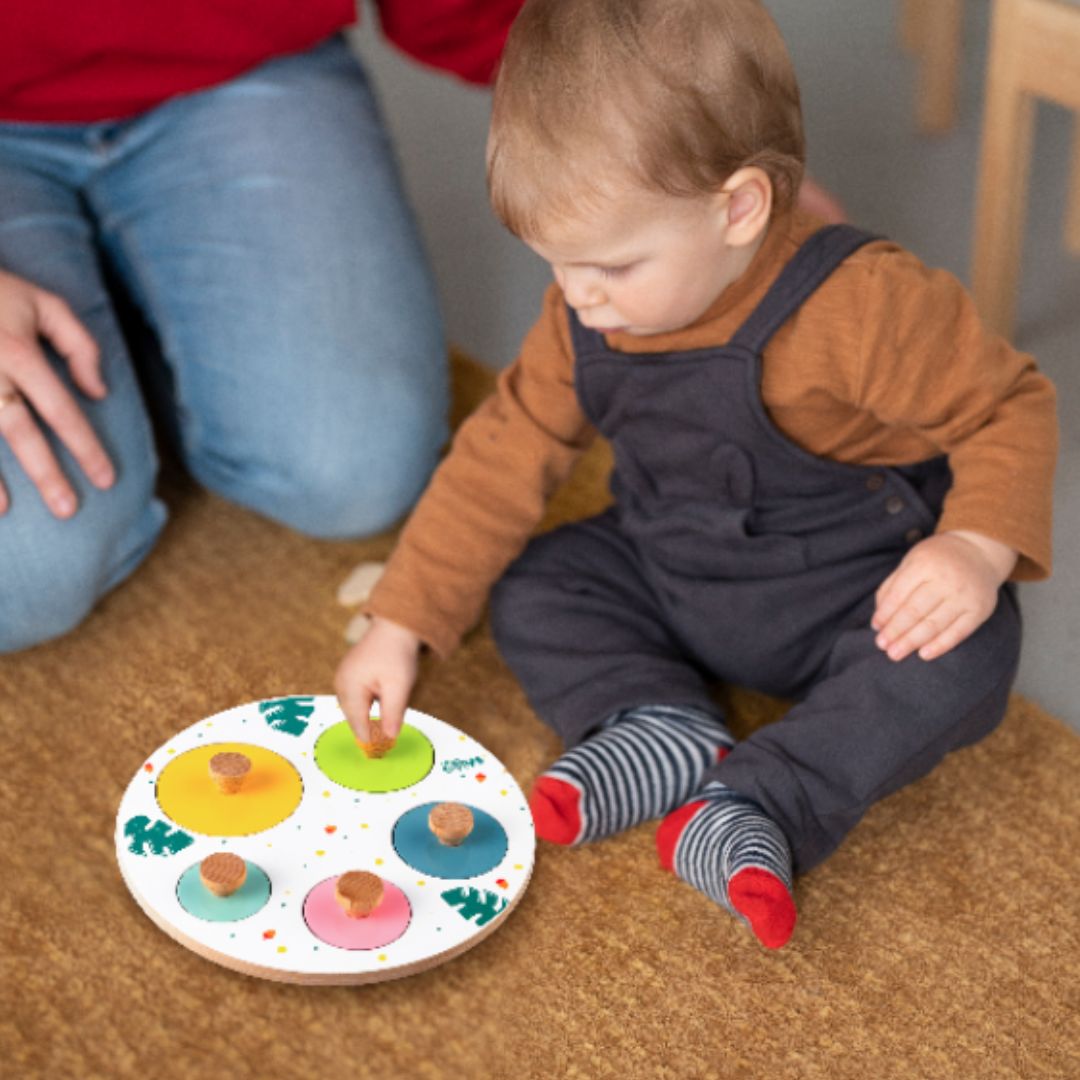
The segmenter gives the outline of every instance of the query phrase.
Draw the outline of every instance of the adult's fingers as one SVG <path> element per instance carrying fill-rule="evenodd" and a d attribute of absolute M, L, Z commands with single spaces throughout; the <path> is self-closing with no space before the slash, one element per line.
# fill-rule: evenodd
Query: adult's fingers
<path fill-rule="evenodd" d="M 82 410 L 36 344 L 10 339 L 1 343 L 8 377 L 45 424 L 52 429 L 68 449 L 92 484 L 101 489 L 109 488 L 115 480 L 114 468 L 97 436 Z M 22 426 L 17 433 L 21 436 L 29 429 Z"/>
<path fill-rule="evenodd" d="M 43 290 L 35 290 L 34 296 L 40 332 L 68 362 L 69 369 L 75 382 L 85 393 L 94 398 L 104 397 L 107 391 L 100 369 L 100 351 L 95 340 L 63 299 Z"/>
<path fill-rule="evenodd" d="M 77 508 L 75 492 L 64 475 L 50 446 L 34 419 L 26 402 L 20 397 L 8 401 L 0 410 L 0 437 L 8 442 L 16 459 L 54 515 L 60 518 L 69 518 Z M 6 511 L 7 501 L 5 492 L 4 507 Z"/>

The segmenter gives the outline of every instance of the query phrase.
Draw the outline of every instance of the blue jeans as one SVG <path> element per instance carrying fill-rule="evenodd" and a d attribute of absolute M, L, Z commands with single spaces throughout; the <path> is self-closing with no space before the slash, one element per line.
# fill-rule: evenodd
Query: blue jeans
<path fill-rule="evenodd" d="M 445 438 L 448 389 L 445 351 L 433 284 L 375 99 L 359 64 L 339 37 L 305 54 L 275 60 L 229 83 L 171 101 L 131 120 L 67 126 L 0 124 L 0 267 L 64 297 L 101 346 L 108 397 L 98 404 L 76 395 L 117 468 L 118 482 L 106 492 L 95 490 L 54 437 L 54 448 L 79 497 L 80 508 L 69 521 L 54 518 L 0 439 L 0 473 L 11 494 L 12 507 L 0 520 L 0 652 L 13 651 L 62 634 L 80 622 L 101 595 L 124 579 L 147 555 L 166 522 L 166 507 L 154 496 L 158 461 L 143 391 L 151 395 L 191 473 L 209 490 L 310 535 L 343 539 L 383 530 L 403 515 L 424 487 Z M 119 288 L 153 331 L 155 349 L 131 351 L 113 302 Z"/>

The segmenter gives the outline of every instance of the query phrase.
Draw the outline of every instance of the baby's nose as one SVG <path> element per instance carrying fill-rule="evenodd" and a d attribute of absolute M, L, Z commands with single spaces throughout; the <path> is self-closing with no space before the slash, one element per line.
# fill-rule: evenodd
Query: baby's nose
<path fill-rule="evenodd" d="M 604 302 L 603 290 L 599 283 L 588 276 L 574 272 L 566 272 L 563 277 L 562 286 L 567 303 L 576 310 L 596 306 Z"/>

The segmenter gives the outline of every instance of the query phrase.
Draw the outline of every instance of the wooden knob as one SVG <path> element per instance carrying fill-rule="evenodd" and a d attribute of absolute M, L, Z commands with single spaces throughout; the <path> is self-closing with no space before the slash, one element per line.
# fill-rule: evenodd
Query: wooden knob
<path fill-rule="evenodd" d="M 474 826 L 474 818 L 471 810 L 465 805 L 454 803 L 443 803 L 434 807 L 429 814 L 429 827 L 441 843 L 448 846 L 458 846 L 469 836 Z"/>
<path fill-rule="evenodd" d="M 210 759 L 209 768 L 211 776 L 223 794 L 234 794 L 240 791 L 252 767 L 251 759 L 239 752 L 219 752 Z"/>
<path fill-rule="evenodd" d="M 363 742 L 358 739 L 357 743 L 369 759 L 376 759 L 381 758 L 395 747 L 396 739 L 384 737 L 378 718 L 370 717 L 369 724 L 371 738 L 370 742 Z"/>
<path fill-rule="evenodd" d="M 246 881 L 246 862 L 235 854 L 220 852 L 206 857 L 200 864 L 200 880 L 207 889 L 218 897 L 225 897 L 237 891 Z"/>
<path fill-rule="evenodd" d="M 335 897 L 349 918 L 366 918 L 378 907 L 383 898 L 384 888 L 382 879 L 373 873 L 362 871 L 349 871 L 338 878 L 335 888 Z"/>

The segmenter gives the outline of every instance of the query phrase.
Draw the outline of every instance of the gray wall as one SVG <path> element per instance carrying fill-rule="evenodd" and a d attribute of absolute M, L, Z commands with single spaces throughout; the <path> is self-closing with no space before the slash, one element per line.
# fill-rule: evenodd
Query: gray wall
<path fill-rule="evenodd" d="M 399 157 L 436 273 L 449 339 L 471 355 L 497 367 L 513 360 L 521 338 L 538 313 L 541 294 L 551 277 L 545 265 L 523 245 L 504 231 L 488 208 L 484 178 L 484 153 L 491 92 L 422 68 L 379 39 L 375 14 L 367 9 L 353 40 L 378 88 L 388 124 L 396 136 Z"/>

